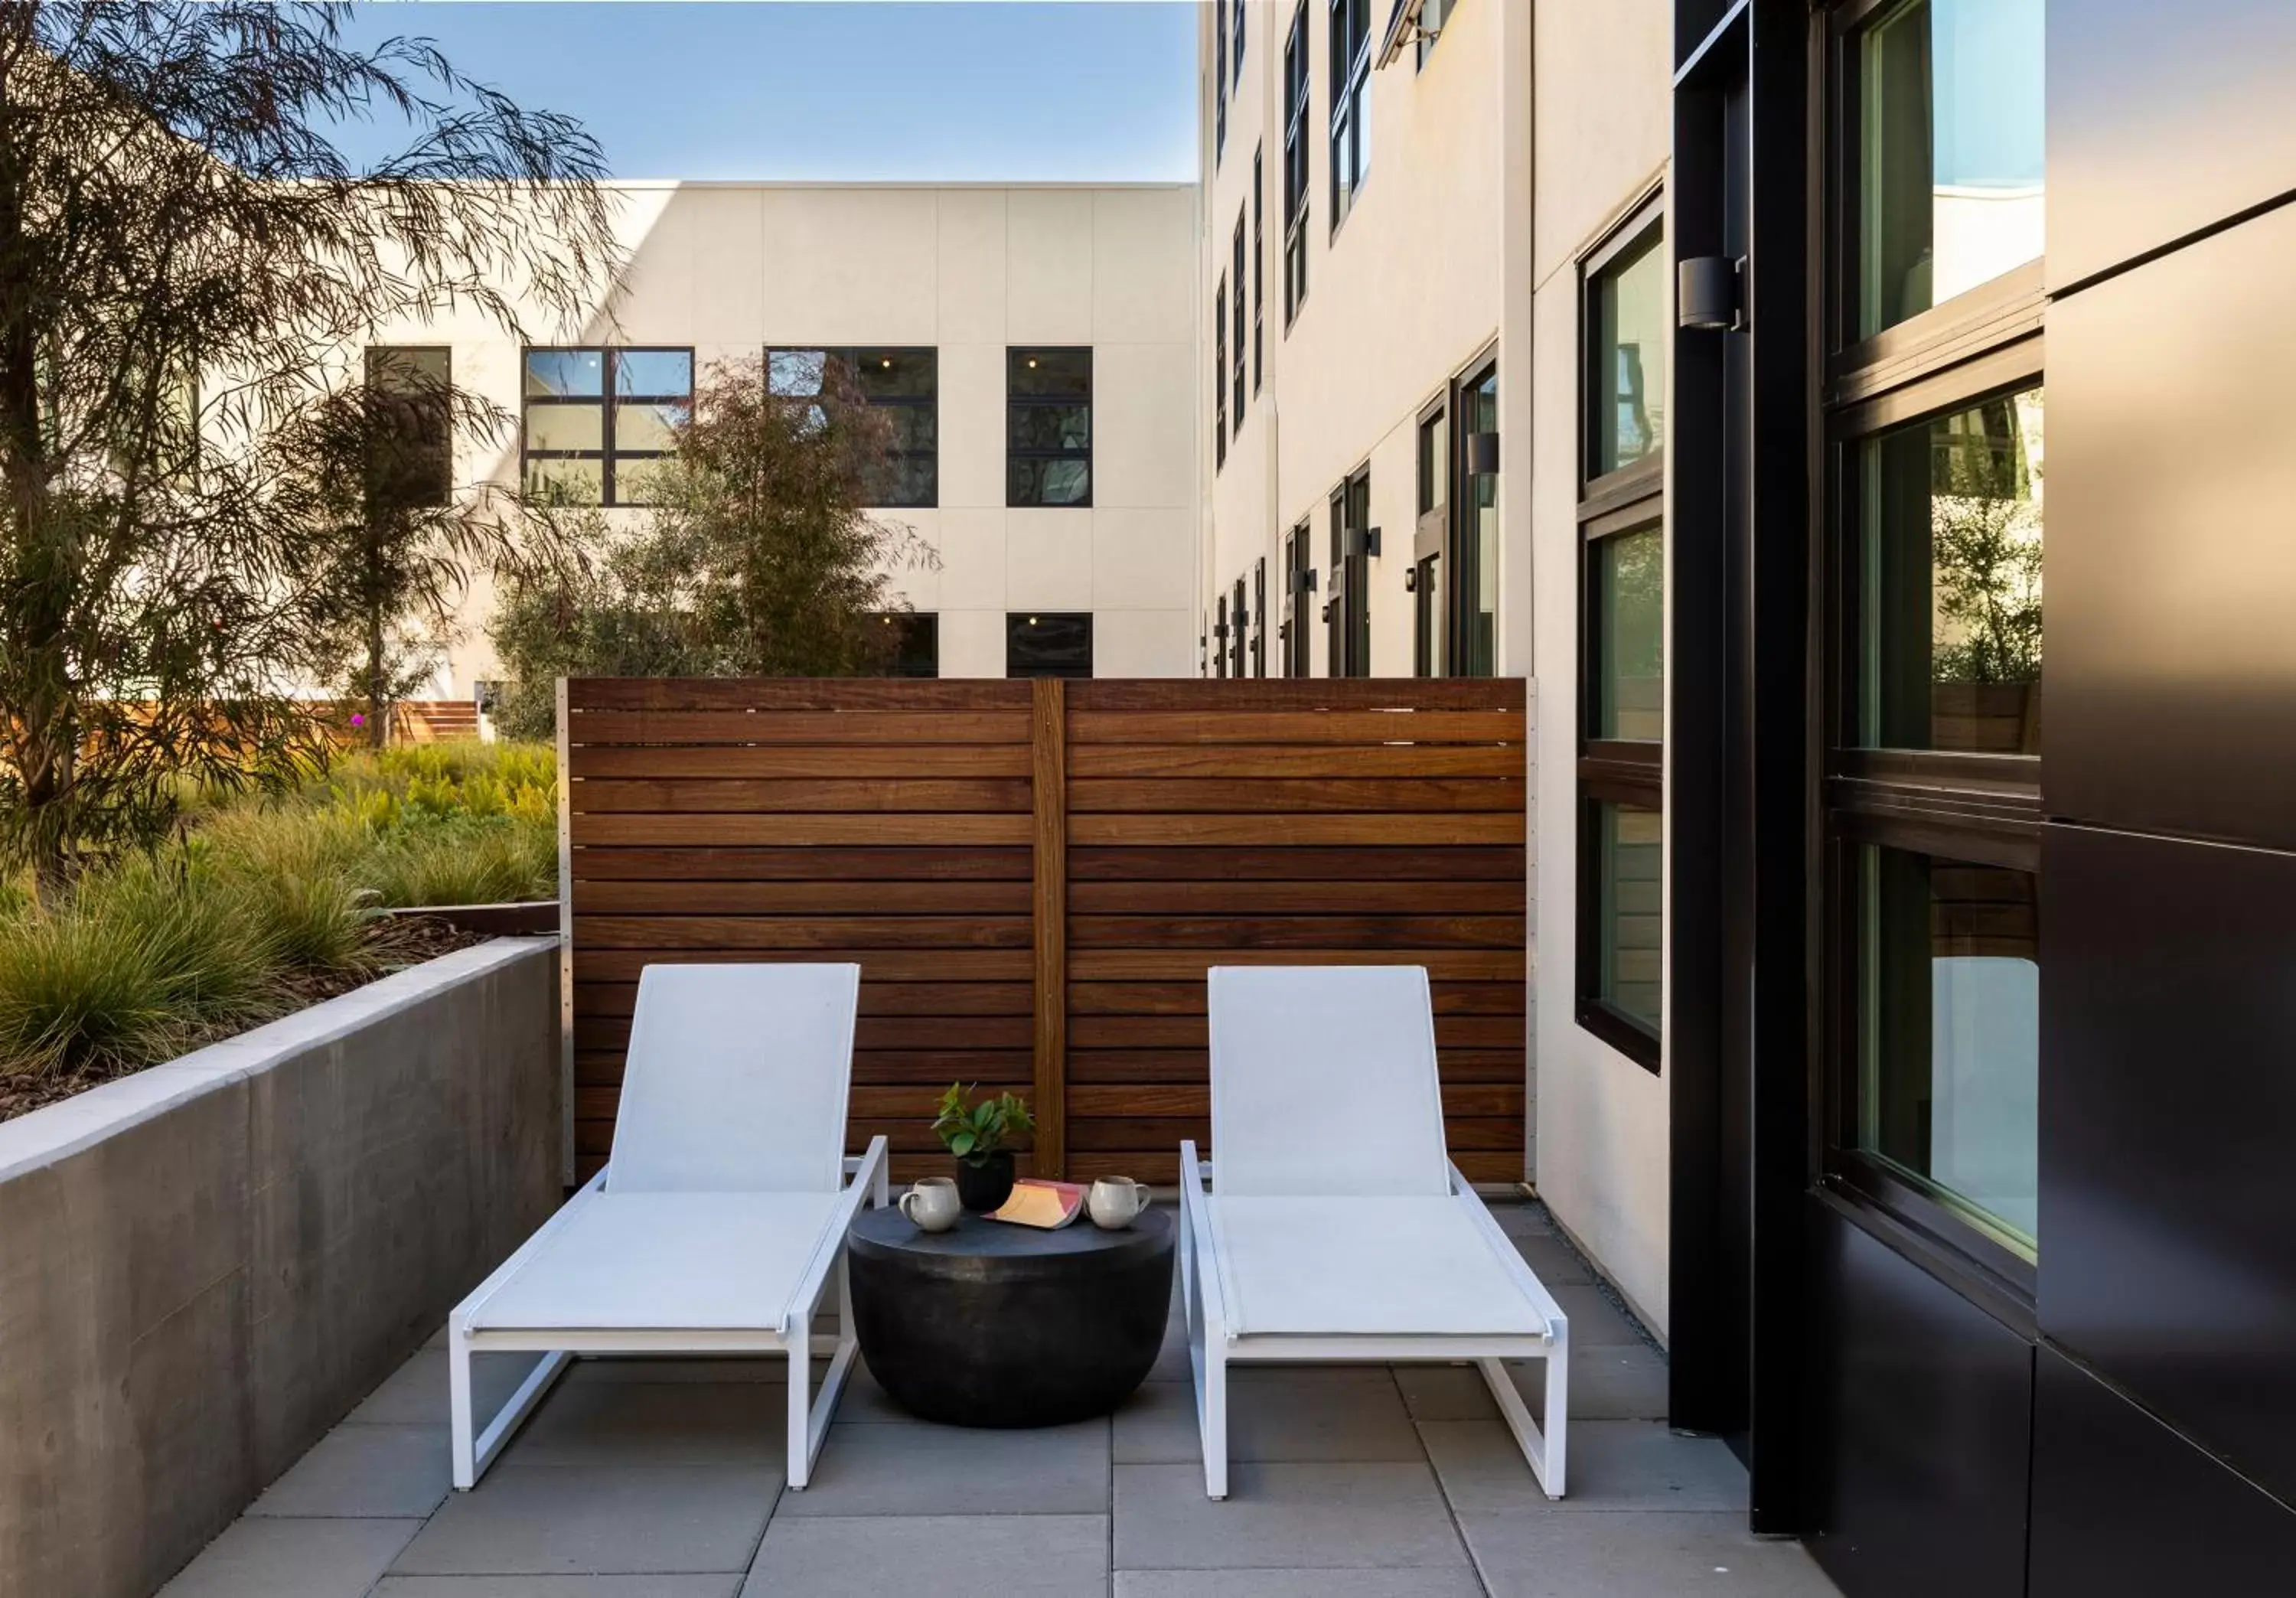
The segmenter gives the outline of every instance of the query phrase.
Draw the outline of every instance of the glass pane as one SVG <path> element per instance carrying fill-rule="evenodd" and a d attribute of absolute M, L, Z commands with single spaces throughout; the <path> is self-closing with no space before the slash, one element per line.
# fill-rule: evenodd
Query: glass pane
<path fill-rule="evenodd" d="M 1862 673 L 1856 736 L 1863 746 L 2035 755 L 2040 749 L 2043 537 L 2043 390 L 2036 389 L 1882 435 L 1864 445 L 1860 612 Z"/>
<path fill-rule="evenodd" d="M 1596 804 L 1599 937 L 1596 996 L 1611 1009 L 1656 1032 L 1660 1027 L 1662 993 L 1662 815 L 1657 810 L 1607 801 Z"/>
<path fill-rule="evenodd" d="M 661 479 L 668 474 L 675 463 L 670 457 L 641 457 L 630 458 L 618 457 L 615 463 L 613 504 L 624 506 L 653 504 L 660 503 L 664 497 Z"/>
<path fill-rule="evenodd" d="M 1448 464 L 1447 417 L 1439 413 L 1421 424 L 1418 441 L 1418 509 L 1423 515 L 1444 503 Z"/>
<path fill-rule="evenodd" d="M 938 614 L 932 613 L 905 612 L 887 614 L 879 619 L 889 635 L 888 652 L 882 668 L 884 675 L 899 677 L 931 678 L 938 676 Z"/>
<path fill-rule="evenodd" d="M 768 393 L 782 397 L 811 397 L 821 393 L 827 357 L 827 351 L 776 349 L 767 353 Z"/>
<path fill-rule="evenodd" d="M 616 393 L 635 396 L 689 396 L 693 387 L 693 356 L 688 350 L 626 350 L 616 351 Z"/>
<path fill-rule="evenodd" d="M 932 456 L 896 455 L 887 457 L 877 470 L 872 472 L 865 490 L 869 505 L 891 508 L 926 508 L 937 504 L 937 471 Z"/>
<path fill-rule="evenodd" d="M 2042 255 L 2045 232 L 2044 43 L 2046 0 L 1909 0 L 1867 29 L 1861 41 L 1861 338 L 1879 332 Z"/>
<path fill-rule="evenodd" d="M 562 404 L 529 403 L 525 411 L 526 448 L 536 451 L 578 450 L 599 450 L 603 447 L 603 407 L 596 404 Z"/>
<path fill-rule="evenodd" d="M 2037 883 L 2031 874 L 1866 845 L 1858 850 L 1857 883 L 1859 1033 L 1858 1144 L 2030 1258 L 2037 1236 L 2038 974 Z"/>
<path fill-rule="evenodd" d="M 1088 614 L 1008 614 L 1007 677 L 1055 676 L 1085 678 L 1092 675 L 1092 617 Z"/>
<path fill-rule="evenodd" d="M 425 396 L 441 394 L 450 381 L 450 351 L 443 348 L 370 347 L 365 351 L 366 385 L 389 394 Z"/>
<path fill-rule="evenodd" d="M 1660 529 L 1653 528 L 1596 540 L 1589 551 L 1595 603 L 1595 710 L 1590 733 L 1595 739 L 1657 742 L 1663 737 L 1663 540 Z"/>
<path fill-rule="evenodd" d="M 856 380 L 864 395 L 873 399 L 898 397 L 930 398 L 935 395 L 937 384 L 937 351 L 931 349 L 863 349 L 854 353 L 852 363 Z"/>
<path fill-rule="evenodd" d="M 1593 355 L 1595 448 L 1590 475 L 1599 477 L 1654 455 L 1663 445 L 1666 371 L 1669 330 L 1664 314 L 1666 259 L 1660 235 L 1655 230 L 1605 269 L 1595 286 L 1596 333 Z"/>
<path fill-rule="evenodd" d="M 528 462 L 526 476 L 527 492 L 537 496 L 570 504 L 595 504 L 601 503 L 603 480 L 603 463 L 598 460 L 537 459 Z"/>
<path fill-rule="evenodd" d="M 1496 611 L 1498 554 L 1496 473 L 1464 471 L 1463 484 L 1467 525 L 1456 575 L 1459 626 L 1457 670 L 1462 676 L 1488 676 L 1496 674 Z M 1487 371 L 1462 397 L 1460 424 L 1464 435 L 1497 432 L 1496 371 Z"/>
<path fill-rule="evenodd" d="M 1014 457 L 1009 460 L 1008 484 L 1008 504 L 1017 506 L 1086 504 L 1090 501 L 1090 463 L 1078 460 L 1048 460 Z"/>
<path fill-rule="evenodd" d="M 1041 405 L 1016 405 L 1010 407 L 1010 447 L 1018 450 L 1087 450 L 1091 444 L 1092 411 L 1090 407 Z"/>
<path fill-rule="evenodd" d="M 615 407 L 615 446 L 618 453 L 624 450 L 668 451 L 676 448 L 676 429 L 685 423 L 687 410 L 685 404 L 620 404 Z"/>
<path fill-rule="evenodd" d="M 889 424 L 890 431 L 890 447 L 898 451 L 931 452 L 937 444 L 937 413 L 931 406 L 904 404 L 884 406 L 876 411 Z"/>
<path fill-rule="evenodd" d="M 1090 401 L 1092 380 L 1092 352 L 1088 348 L 1050 349 L 1013 349 L 1008 352 L 1008 391 L 1015 397 L 1070 398 Z"/>
<path fill-rule="evenodd" d="M 603 397 L 603 354 L 597 349 L 529 349 L 525 356 L 524 393 L 529 397 Z"/>

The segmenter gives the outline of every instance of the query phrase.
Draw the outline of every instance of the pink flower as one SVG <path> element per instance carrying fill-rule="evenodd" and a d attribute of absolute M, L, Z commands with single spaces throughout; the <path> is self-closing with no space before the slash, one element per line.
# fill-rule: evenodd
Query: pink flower
<path fill-rule="evenodd" d="M 363 713 L 354 713 L 350 718 L 350 725 L 356 727 L 365 726 L 366 719 Z"/>

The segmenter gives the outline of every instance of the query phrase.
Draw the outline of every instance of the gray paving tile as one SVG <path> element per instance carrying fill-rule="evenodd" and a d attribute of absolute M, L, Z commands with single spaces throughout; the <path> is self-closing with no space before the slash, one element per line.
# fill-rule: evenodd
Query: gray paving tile
<path fill-rule="evenodd" d="M 1585 1284 L 1565 1284 L 1558 1286 L 1549 1283 L 1552 1293 L 1568 1318 L 1570 1339 L 1574 1354 L 1587 1348 L 1627 1344 L 1649 1347 L 1642 1332 L 1605 1297 L 1601 1288 Z"/>
<path fill-rule="evenodd" d="M 1757 1540 L 1747 1532 L 1742 1513 L 1630 1512 L 1589 1515 L 1464 1514 L 1460 1522 L 1489 1590 L 1497 1598 L 1682 1598 L 1687 1594 L 1743 1594 L 1752 1598 L 1833 1598 L 1837 1591 L 1798 1543 Z"/>
<path fill-rule="evenodd" d="M 340 1425 L 326 1435 L 246 1511 L 252 1516 L 323 1518 L 423 1518 L 438 1507 L 452 1487 L 449 1431 L 445 1426 Z"/>
<path fill-rule="evenodd" d="M 1414 1569 L 1312 1569 L 1189 1571 L 1118 1571 L 1114 1585 L 1115 1598 L 1483 1598 L 1485 1589 L 1472 1570 L 1459 1567 Z"/>
<path fill-rule="evenodd" d="M 513 1450 L 469 1493 L 455 1493 L 390 1566 L 393 1575 L 672 1574 L 745 1571 L 783 1481 L 781 1466 L 636 1466 L 618 1461 L 594 1464 L 536 1465 L 517 1458 Z"/>
<path fill-rule="evenodd" d="M 1563 1285 L 1589 1284 L 1596 1279 L 1586 1261 L 1557 1234 L 1521 1231 L 1509 1234 L 1518 1251 L 1544 1284 L 1551 1289 Z"/>
<path fill-rule="evenodd" d="M 347 1419 L 351 1423 L 447 1425 L 450 1421 L 448 1358 L 445 1349 L 425 1348 L 414 1355 L 362 1402 Z M 521 1353 L 475 1356 L 472 1364 L 472 1401 L 475 1413 L 482 1418 L 496 1414 L 533 1367 L 538 1355 Z"/>
<path fill-rule="evenodd" d="M 782 1514 L 769 1527 L 742 1598 L 780 1598 L 783 1594 L 804 1594 L 808 1598 L 882 1598 L 882 1594 L 931 1594 L 936 1598 L 1072 1598 L 1107 1592 L 1110 1530 L 1104 1515 L 1043 1515 L 793 1518 Z"/>
<path fill-rule="evenodd" d="M 586 1576 L 388 1577 L 374 1588 L 370 1598 L 734 1598 L 742 1578 L 735 1574 L 685 1575 L 652 1575 L 631 1576 Z"/>
<path fill-rule="evenodd" d="M 1487 1206 L 1502 1229 L 1513 1237 L 1554 1234 L 1555 1228 L 1544 1205 L 1534 1201 L 1487 1201 Z"/>
<path fill-rule="evenodd" d="M 684 1382 L 663 1383 L 610 1382 L 558 1386 L 503 1456 L 529 1464 L 775 1464 L 786 1461 L 786 1388 L 781 1384 Z"/>
<path fill-rule="evenodd" d="M 1573 1350 L 1570 1364 L 1570 1413 L 1574 1420 L 1629 1419 L 1662 1421 L 1668 1414 L 1668 1369 L 1663 1358 L 1643 1344 L 1624 1344 Z M 1496 1408 L 1479 1373 L 1470 1365 L 1397 1365 L 1396 1379 L 1414 1419 L 1434 1421 L 1496 1419 Z M 1510 1361 L 1510 1373 L 1535 1418 L 1544 1420 L 1544 1364 L 1538 1361 Z"/>
<path fill-rule="evenodd" d="M 1494 1421 L 1421 1422 L 1418 1426 L 1447 1499 L 1460 1513 L 1549 1508 L 1558 1512 L 1606 1510 L 1744 1511 L 1747 1490 L 1744 1471 L 1718 1438 L 1676 1435 L 1661 1423 L 1633 1421 L 1573 1422 L 1568 1432 L 1566 1498 L 1557 1502 L 1546 1499 L 1506 1427 Z"/>
<path fill-rule="evenodd" d="M 1122 1465 L 1116 1467 L 1115 1552 L 1118 1569 L 1458 1566 L 1466 1557 L 1431 1469 L 1416 1463 L 1232 1463 L 1227 1501 L 1207 1500 L 1201 1464 Z"/>
<path fill-rule="evenodd" d="M 350 1519 L 242 1519 L 231 1526 L 160 1591 L 160 1598 L 361 1598 L 422 1525 L 418 1520 Z"/>
<path fill-rule="evenodd" d="M 1103 1419 L 1050 1429 L 1007 1431 L 960 1429 L 907 1420 L 898 1423 L 834 1423 L 816 1461 L 808 1488 L 784 1496 L 778 1516 L 943 1516 L 1003 1513 L 1103 1514 L 1109 1508 L 1109 1423 Z"/>
<path fill-rule="evenodd" d="M 1230 1372 L 1228 1448 L 1231 1460 L 1315 1463 L 1423 1460 L 1425 1455 L 1391 1376 L 1383 1367 L 1233 1367 Z M 1177 1463 L 1201 1459 L 1193 1384 L 1160 1382 L 1146 1385 L 1112 1417 L 1114 1456 L 1119 1463 Z"/>

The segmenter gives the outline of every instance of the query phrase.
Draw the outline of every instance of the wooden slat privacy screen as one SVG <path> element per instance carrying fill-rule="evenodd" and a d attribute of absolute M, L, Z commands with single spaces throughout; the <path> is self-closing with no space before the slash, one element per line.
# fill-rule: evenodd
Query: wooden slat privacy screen
<path fill-rule="evenodd" d="M 1522 1176 L 1526 1050 L 1526 699 L 1521 681 L 986 681 L 575 679 L 565 684 L 562 725 L 575 1174 L 586 1178 L 607 1155 L 637 977 L 653 961 L 857 959 L 864 971 L 852 1103 L 853 1145 L 886 1132 L 901 1179 L 944 1168 L 928 1126 L 932 1101 L 952 1078 L 1028 1093 L 1040 1119 L 1030 1168 L 1082 1178 L 1114 1172 L 1172 1182 L 1180 1137 L 1209 1138 L 1205 971 L 1218 963 L 1420 963 L 1431 970 L 1450 1150 L 1469 1177 L 1496 1182 Z"/>

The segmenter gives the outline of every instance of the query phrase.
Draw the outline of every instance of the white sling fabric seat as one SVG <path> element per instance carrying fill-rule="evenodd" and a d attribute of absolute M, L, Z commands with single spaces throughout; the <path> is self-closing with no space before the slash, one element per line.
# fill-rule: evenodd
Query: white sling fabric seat
<path fill-rule="evenodd" d="M 1226 1369 L 1231 1364 L 1271 1361 L 1473 1361 L 1543 1488 L 1553 1498 L 1563 1496 L 1568 1371 L 1568 1319 L 1447 1157 L 1428 974 L 1420 967 L 1215 967 L 1209 975 L 1214 1158 L 1200 1161 L 1193 1142 L 1182 1143 L 1180 1268 L 1209 1496 L 1226 1496 Z M 1544 1425 L 1532 1420 L 1503 1362 L 1510 1358 L 1544 1361 Z"/>
<path fill-rule="evenodd" d="M 610 1163 L 454 1311 L 448 1334 L 454 1484 L 467 1491 L 576 1356 L 782 1353 L 789 1359 L 788 1481 L 803 1488 L 857 1350 L 846 1291 L 844 1239 L 861 1204 L 887 1201 L 887 1142 L 879 1135 L 857 1160 L 842 1154 L 860 968 L 852 963 L 649 965 L 641 975 Z M 471 1410 L 470 1360 L 477 1353 L 537 1350 L 545 1355 L 497 1415 L 480 1428 Z M 833 1274 L 843 1310 L 837 1335 L 816 1341 L 810 1330 Z M 832 1356 L 816 1395 L 810 1372 L 815 1353 Z"/>

